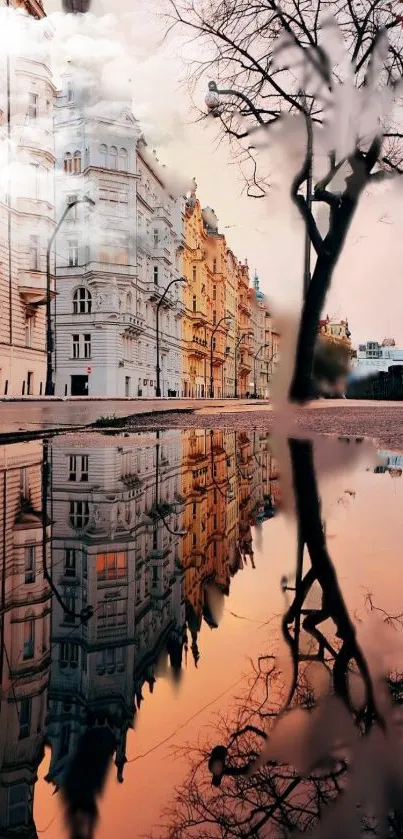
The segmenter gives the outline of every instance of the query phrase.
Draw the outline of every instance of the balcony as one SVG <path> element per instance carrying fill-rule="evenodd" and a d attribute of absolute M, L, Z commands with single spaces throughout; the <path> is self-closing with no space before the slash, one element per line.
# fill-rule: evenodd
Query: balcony
<path fill-rule="evenodd" d="M 161 205 L 156 205 L 154 214 L 157 219 L 161 219 L 171 227 L 172 227 L 172 222 L 171 213 L 169 207 Z"/>
<path fill-rule="evenodd" d="M 170 264 L 172 264 L 172 257 L 169 248 L 165 247 L 161 245 L 152 248 L 152 254 L 155 259 L 161 259 Z"/>
<path fill-rule="evenodd" d="M 30 270 L 32 271 L 23 271 L 19 272 L 18 283 L 18 287 L 19 293 L 27 305 L 40 305 L 46 303 L 46 284 L 47 280 L 45 272 Z M 52 298 L 56 295 L 52 289 L 51 294 Z"/>
<path fill-rule="evenodd" d="M 223 365 L 225 363 L 227 356 L 227 354 L 219 350 L 213 350 L 213 356 L 212 361 L 214 366 L 218 367 Z"/>
<path fill-rule="evenodd" d="M 43 122 L 39 121 L 27 122 L 29 123 L 16 127 L 19 138 L 19 146 L 31 149 L 33 150 L 47 153 L 54 157 L 54 136 L 52 131 L 44 127 Z"/>
<path fill-rule="evenodd" d="M 144 331 L 145 326 L 144 319 L 130 313 L 124 313 L 120 315 L 120 322 L 124 325 L 126 333 L 131 334 L 138 334 Z"/>
<path fill-rule="evenodd" d="M 241 298 L 239 301 L 238 308 L 250 317 L 251 313 L 251 309 L 249 304 L 247 300 Z"/>
<path fill-rule="evenodd" d="M 207 340 L 205 339 L 194 337 L 190 343 L 189 354 L 194 355 L 199 358 L 207 357 L 208 349 L 207 344 Z"/>
<path fill-rule="evenodd" d="M 200 326 L 204 326 L 208 323 L 206 315 L 200 311 L 192 311 L 191 314 L 192 321 L 194 326 L 196 327 Z"/>

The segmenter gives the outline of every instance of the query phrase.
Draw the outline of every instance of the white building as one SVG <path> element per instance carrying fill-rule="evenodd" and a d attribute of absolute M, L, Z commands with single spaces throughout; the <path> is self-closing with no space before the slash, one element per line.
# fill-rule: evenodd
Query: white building
<path fill-rule="evenodd" d="M 33 819 L 34 792 L 38 768 L 44 754 L 44 731 L 47 707 L 47 688 L 50 666 L 50 624 L 51 592 L 42 572 L 44 552 L 46 561 L 50 564 L 50 526 L 44 512 L 42 497 L 42 471 L 43 449 L 42 442 L 34 441 L 0 447 L 0 525 L 3 536 L 0 552 L 0 565 L 3 583 L 0 601 L 1 618 L 0 661 L 1 682 L 0 701 L 0 833 L 2 839 L 18 835 L 34 839 L 37 835 Z"/>
<path fill-rule="evenodd" d="M 110 759 L 114 753 L 118 776 L 121 780 L 125 761 L 127 732 L 141 703 L 144 681 L 152 688 L 155 680 L 154 666 L 162 650 L 173 656 L 173 668 L 177 665 L 184 638 L 185 610 L 182 594 L 182 571 L 180 566 L 181 478 L 182 445 L 180 432 L 163 432 L 156 445 L 139 435 L 136 441 L 103 439 L 87 446 L 77 442 L 74 437 L 55 440 L 52 445 L 53 548 L 52 553 L 53 579 L 64 606 L 54 600 L 52 619 L 52 661 L 47 732 L 52 754 L 47 780 L 58 786 L 63 784 L 83 743 L 83 735 L 91 728 L 97 727 L 112 733 Z M 78 617 L 90 605 L 94 615 L 84 623 Z M 163 519 L 156 508 L 157 500 L 165 512 Z"/>
<path fill-rule="evenodd" d="M 130 107 L 120 103 L 99 103 L 99 80 L 71 70 L 64 76 L 62 89 L 56 101 L 55 138 L 59 176 L 56 183 L 58 220 L 71 200 L 88 196 L 95 202 L 94 208 L 80 202 L 67 214 L 56 240 L 56 277 L 54 375 L 56 395 L 84 395 L 110 397 L 154 396 L 156 389 L 156 309 L 166 285 L 181 275 L 182 220 L 181 201 L 175 201 L 163 184 L 164 169 L 148 151 Z M 160 307 L 160 358 L 162 395 L 174 391 L 179 394 L 181 361 L 180 344 L 180 320 L 183 310 L 180 284 L 175 284 Z"/>
<path fill-rule="evenodd" d="M 5 0 L 0 0 L 0 27 L 3 38 L 10 26 L 10 42 L 21 42 L 21 52 L 17 56 L 13 48 L 8 56 L 3 50 L 0 56 L 0 396 L 41 395 L 45 390 L 46 366 L 46 320 L 45 315 L 46 289 L 46 250 L 54 225 L 54 150 L 52 120 L 55 89 L 50 72 L 46 43 L 51 33 L 40 27 L 36 19 L 45 16 L 42 4 L 36 0 L 6 4 Z M 21 6 L 29 13 L 23 15 Z"/>
<path fill-rule="evenodd" d="M 360 344 L 357 351 L 357 358 L 353 368 L 355 375 L 366 376 L 388 371 L 389 367 L 396 365 L 403 365 L 403 350 L 396 347 L 393 339 L 386 339 L 381 343 L 374 341 L 370 341 L 365 344 Z"/>

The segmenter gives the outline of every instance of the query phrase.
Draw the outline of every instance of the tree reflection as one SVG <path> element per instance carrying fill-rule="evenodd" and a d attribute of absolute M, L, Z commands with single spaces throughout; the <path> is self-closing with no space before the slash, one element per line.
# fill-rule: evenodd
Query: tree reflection
<path fill-rule="evenodd" d="M 192 837 L 274 837 L 309 831 L 321 837 L 372 835 L 403 837 L 402 774 L 400 767 L 403 677 L 400 673 L 376 673 L 359 641 L 328 551 L 315 473 L 312 443 L 292 438 L 289 445 L 298 527 L 297 563 L 294 588 L 283 582 L 283 589 L 293 593 L 280 627 L 293 664 L 288 686 L 274 649 L 261 656 L 254 666 L 246 692 L 230 715 L 221 719 L 213 741 L 186 751 L 192 767 L 186 783 L 177 789 L 174 805 L 167 811 L 168 823 L 165 835 L 172 839 Z"/>

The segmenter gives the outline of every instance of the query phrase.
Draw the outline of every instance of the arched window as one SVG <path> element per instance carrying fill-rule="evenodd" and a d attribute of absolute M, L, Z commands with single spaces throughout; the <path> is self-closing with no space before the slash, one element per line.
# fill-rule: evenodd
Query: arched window
<path fill-rule="evenodd" d="M 101 144 L 99 149 L 100 155 L 100 163 L 101 167 L 106 168 L 107 166 L 107 160 L 108 150 L 106 145 L 105 144 Z"/>
<path fill-rule="evenodd" d="M 128 153 L 126 149 L 124 148 L 120 148 L 119 150 L 118 161 L 118 167 L 120 171 L 127 171 L 128 167 Z"/>
<path fill-rule="evenodd" d="M 130 292 L 127 294 L 126 307 L 128 313 L 132 313 L 132 305 L 133 301 L 132 299 L 132 295 Z"/>
<path fill-rule="evenodd" d="M 91 313 L 92 303 L 92 296 L 89 290 L 84 287 L 80 287 L 74 292 L 73 299 L 73 314 L 87 314 Z"/>
<path fill-rule="evenodd" d="M 66 152 L 64 156 L 63 165 L 63 170 L 68 173 L 71 173 L 73 170 L 73 161 L 72 156 L 70 152 Z"/>
<path fill-rule="evenodd" d="M 73 165 L 73 172 L 76 174 L 81 173 L 82 170 L 81 165 L 81 153 L 78 149 L 74 152 Z"/>
<path fill-rule="evenodd" d="M 109 149 L 108 156 L 108 168 L 115 170 L 117 169 L 117 164 L 118 152 L 116 147 L 112 145 Z"/>

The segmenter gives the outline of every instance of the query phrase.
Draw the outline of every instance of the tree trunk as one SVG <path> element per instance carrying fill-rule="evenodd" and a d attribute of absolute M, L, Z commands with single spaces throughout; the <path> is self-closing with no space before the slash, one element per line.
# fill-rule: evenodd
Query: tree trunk
<path fill-rule="evenodd" d="M 345 238 L 357 205 L 359 195 L 353 197 L 346 192 L 340 200 L 337 207 L 331 210 L 329 230 L 322 243 L 310 284 L 305 297 L 300 322 L 293 377 L 289 392 L 290 400 L 302 403 L 314 397 L 313 366 L 315 345 L 317 340 L 320 318 L 330 286 L 333 273 L 344 244 Z"/>

